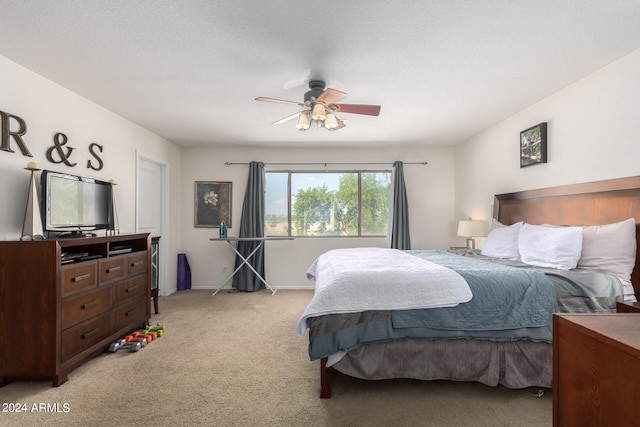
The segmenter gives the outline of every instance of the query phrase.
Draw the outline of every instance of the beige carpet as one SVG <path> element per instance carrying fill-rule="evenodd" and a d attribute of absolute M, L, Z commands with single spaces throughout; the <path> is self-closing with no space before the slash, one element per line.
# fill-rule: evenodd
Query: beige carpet
<path fill-rule="evenodd" d="M 168 330 L 165 335 L 137 353 L 126 352 L 104 353 L 72 372 L 68 382 L 57 388 L 46 382 L 14 382 L 0 389 L 0 426 L 110 426 L 125 425 L 158 426 L 525 426 L 550 426 L 552 422 L 552 398 L 549 390 L 541 397 L 534 396 L 536 389 L 512 390 L 501 387 L 494 388 L 475 383 L 429 382 L 408 380 L 362 381 L 335 373 L 332 377 L 332 399 L 319 399 L 319 363 L 309 361 L 307 354 L 307 338 L 295 336 L 295 325 L 312 295 L 312 291 L 278 291 L 273 297 L 266 291 L 251 293 L 232 293 L 224 291 L 212 298 L 209 291 L 191 290 L 160 298 L 160 314 L 152 316 L 151 322 L 164 324 Z M 27 412 L 7 413 L 10 404 L 26 405 Z M 49 411 L 32 411 L 34 402 L 38 408 L 43 404 Z"/>

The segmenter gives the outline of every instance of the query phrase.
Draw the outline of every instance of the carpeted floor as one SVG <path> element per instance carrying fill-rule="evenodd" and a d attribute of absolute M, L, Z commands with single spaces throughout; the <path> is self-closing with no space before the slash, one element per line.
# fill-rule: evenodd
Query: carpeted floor
<path fill-rule="evenodd" d="M 126 352 L 104 353 L 72 372 L 68 382 L 56 388 L 45 382 L 14 382 L 0 389 L 0 426 L 109 426 L 124 425 L 157 426 L 484 426 L 550 426 L 552 422 L 552 398 L 550 389 L 541 397 L 534 396 L 538 389 L 513 390 L 502 387 L 490 387 L 475 383 L 431 382 L 407 380 L 363 381 L 336 374 L 332 376 L 332 399 L 319 399 L 319 363 L 309 361 L 307 354 L 307 338 L 295 336 L 295 327 L 313 291 L 279 291 L 273 296 L 267 291 L 252 293 L 222 292 L 212 298 L 209 291 L 190 290 L 160 298 L 160 314 L 152 316 L 151 323 L 165 324 L 167 331 L 165 335 L 137 353 Z M 15 412 L 18 407 L 26 412 Z"/>

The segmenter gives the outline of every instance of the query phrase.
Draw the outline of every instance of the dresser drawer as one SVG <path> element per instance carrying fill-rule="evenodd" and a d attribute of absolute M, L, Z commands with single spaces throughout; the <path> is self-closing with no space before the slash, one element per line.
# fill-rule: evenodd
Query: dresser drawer
<path fill-rule="evenodd" d="M 62 296 L 71 295 L 97 286 L 97 260 L 78 263 L 79 264 L 70 264 L 62 266 Z"/>
<path fill-rule="evenodd" d="M 62 304 L 62 330 L 107 310 L 111 307 L 111 287 L 104 287 L 98 288 L 94 291 L 68 297 L 63 299 Z"/>
<path fill-rule="evenodd" d="M 141 297 L 116 307 L 112 310 L 113 322 L 113 329 L 116 331 L 129 325 L 137 319 L 145 319 L 141 321 L 141 323 L 147 320 L 147 305 L 148 301 L 145 297 Z"/>
<path fill-rule="evenodd" d="M 132 275 L 142 273 L 147 271 L 147 258 L 148 254 L 147 251 L 141 251 L 126 255 L 127 271 L 127 275 Z"/>
<path fill-rule="evenodd" d="M 100 315 L 66 330 L 62 332 L 62 351 L 61 358 L 63 362 L 85 349 L 89 347 L 110 335 L 111 331 L 111 318 L 108 312 Z"/>
<path fill-rule="evenodd" d="M 99 260 L 99 283 L 100 285 L 114 281 L 124 277 L 126 272 L 125 257 L 120 256 L 118 257 L 113 257 Z"/>
<path fill-rule="evenodd" d="M 125 279 L 117 283 L 113 287 L 113 304 L 116 305 L 121 303 L 127 300 L 141 296 L 146 295 L 147 279 L 146 273 L 129 278 Z"/>

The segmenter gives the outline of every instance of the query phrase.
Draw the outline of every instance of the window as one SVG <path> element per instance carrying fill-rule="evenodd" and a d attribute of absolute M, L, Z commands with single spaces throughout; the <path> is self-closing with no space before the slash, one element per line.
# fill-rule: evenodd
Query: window
<path fill-rule="evenodd" d="M 357 172 L 266 172 L 266 212 L 265 223 L 267 236 L 284 236 L 303 237 L 327 236 L 348 237 L 368 236 L 385 237 L 387 232 L 391 174 L 387 171 L 373 172 L 355 171 Z"/>

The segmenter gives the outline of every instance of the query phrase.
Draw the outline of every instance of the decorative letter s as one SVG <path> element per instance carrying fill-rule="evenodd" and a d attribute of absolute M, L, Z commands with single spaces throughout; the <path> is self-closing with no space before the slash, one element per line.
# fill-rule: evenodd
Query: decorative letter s
<path fill-rule="evenodd" d="M 91 143 L 89 146 L 89 150 L 92 156 L 98 161 L 99 165 L 96 167 L 93 166 L 90 159 L 87 162 L 87 168 L 90 168 L 97 171 L 101 170 L 103 167 L 103 162 L 102 160 L 95 151 L 96 147 L 101 153 L 103 150 L 103 146 L 96 143 Z"/>

